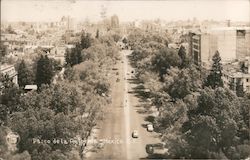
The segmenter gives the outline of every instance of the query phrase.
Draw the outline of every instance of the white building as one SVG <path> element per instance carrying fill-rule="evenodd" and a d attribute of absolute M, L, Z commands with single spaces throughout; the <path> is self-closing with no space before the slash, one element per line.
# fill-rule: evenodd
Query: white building
<path fill-rule="evenodd" d="M 0 68 L 0 74 L 4 75 L 8 75 L 10 79 L 11 77 L 14 84 L 15 83 L 17 86 L 18 84 L 18 82 L 17 73 L 13 65 L 9 65 L 5 64 L 3 65 L 1 65 Z"/>
<path fill-rule="evenodd" d="M 245 60 L 244 62 L 246 69 L 245 71 L 242 71 L 241 67 L 239 62 L 230 63 L 223 65 L 223 77 L 222 77 L 225 87 L 226 85 L 229 89 L 230 88 L 235 91 L 237 86 L 238 85 L 242 85 L 243 89 L 244 92 L 249 93 L 250 93 L 250 62 L 249 60 Z"/>
<path fill-rule="evenodd" d="M 217 49 L 219 52 L 223 63 L 227 63 L 236 60 L 236 59 L 241 60 L 248 56 L 250 56 L 250 27 L 224 27 L 222 28 L 214 28 L 204 32 L 192 32 L 189 34 L 190 38 L 190 49 L 189 51 L 192 56 L 194 61 L 197 65 L 201 65 L 204 66 L 210 63 L 211 63 L 212 58 L 216 51 Z"/>

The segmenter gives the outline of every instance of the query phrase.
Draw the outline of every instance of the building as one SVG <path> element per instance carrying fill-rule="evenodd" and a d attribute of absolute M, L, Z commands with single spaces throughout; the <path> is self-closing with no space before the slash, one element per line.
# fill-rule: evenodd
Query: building
<path fill-rule="evenodd" d="M 50 58 L 52 58 L 60 62 L 60 63 L 62 66 L 65 62 L 65 55 L 67 47 L 65 46 L 57 46 L 53 48 L 52 48 L 49 55 L 47 56 Z"/>
<path fill-rule="evenodd" d="M 8 65 L 4 64 L 6 65 L 1 65 L 0 68 L 0 74 L 4 75 L 8 75 L 10 79 L 11 77 L 13 82 L 13 83 L 17 85 L 18 85 L 18 82 L 17 73 L 13 65 Z"/>
<path fill-rule="evenodd" d="M 241 60 L 245 59 L 246 56 L 250 56 L 250 28 L 246 29 L 237 29 L 236 32 L 236 51 L 237 55 L 236 55 L 237 57 L 236 58 Z"/>
<path fill-rule="evenodd" d="M 225 86 L 235 91 L 236 91 L 236 89 L 239 85 L 242 86 L 244 92 L 249 93 L 250 93 L 250 62 L 249 60 L 245 60 L 243 63 L 236 62 L 232 63 L 224 64 L 223 67 L 223 76 L 222 78 Z M 243 72 L 241 65 L 244 63 L 245 69 Z"/>
<path fill-rule="evenodd" d="M 209 65 L 214 54 L 216 50 L 218 50 L 220 54 L 223 63 L 227 63 L 236 60 L 236 59 L 241 60 L 248 56 L 250 56 L 250 28 L 248 27 L 224 27 L 222 28 L 214 28 L 206 31 L 192 32 L 189 33 L 189 43 L 190 47 L 189 52 L 193 59 L 195 64 L 203 66 Z"/>
<path fill-rule="evenodd" d="M 31 91 L 36 91 L 38 89 L 37 85 L 25 85 L 25 88 L 24 88 L 26 92 Z"/>
<path fill-rule="evenodd" d="M 198 65 L 206 67 L 209 65 L 212 58 L 212 57 L 217 49 L 216 38 L 216 37 L 207 33 L 195 32 L 190 32 L 192 33 L 189 33 L 190 38 L 189 43 L 189 53 L 194 61 L 195 64 Z"/>
<path fill-rule="evenodd" d="M 113 15 L 111 18 L 111 27 L 114 28 L 118 28 L 119 26 L 119 19 L 117 15 Z"/>

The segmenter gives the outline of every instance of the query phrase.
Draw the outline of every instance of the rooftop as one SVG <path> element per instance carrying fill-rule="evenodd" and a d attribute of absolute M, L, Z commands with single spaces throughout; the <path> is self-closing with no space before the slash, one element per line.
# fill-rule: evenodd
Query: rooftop
<path fill-rule="evenodd" d="M 28 90 L 37 90 L 37 85 L 25 85 L 25 88 L 23 89 Z"/>
<path fill-rule="evenodd" d="M 13 65 L 3 64 L 1 64 L 0 67 L 0 71 L 1 71 L 14 67 Z"/>
<path fill-rule="evenodd" d="M 232 63 L 227 63 L 223 65 L 223 70 L 224 74 L 226 74 L 232 77 L 237 78 L 246 77 L 250 77 L 250 73 L 246 73 L 242 72 L 240 62 L 230 62 Z M 249 64 L 249 61 L 248 62 Z"/>

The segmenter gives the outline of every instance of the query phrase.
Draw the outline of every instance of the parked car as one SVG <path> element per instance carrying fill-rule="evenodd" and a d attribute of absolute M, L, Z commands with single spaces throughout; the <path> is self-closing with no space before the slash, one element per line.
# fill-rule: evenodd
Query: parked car
<path fill-rule="evenodd" d="M 147 127 L 147 131 L 152 132 L 153 132 L 154 129 L 152 124 L 148 124 Z"/>
<path fill-rule="evenodd" d="M 165 143 L 158 143 L 154 144 L 147 144 L 145 150 L 146 148 L 146 152 L 150 155 L 154 155 L 152 154 L 157 155 L 155 154 L 159 155 L 157 156 L 162 155 L 162 158 L 164 158 L 165 154 L 169 153 L 168 152 L 168 148 L 167 150 L 166 145 Z"/>
<path fill-rule="evenodd" d="M 132 132 L 132 137 L 134 138 L 138 138 L 139 136 L 138 132 L 139 131 L 135 130 Z"/>

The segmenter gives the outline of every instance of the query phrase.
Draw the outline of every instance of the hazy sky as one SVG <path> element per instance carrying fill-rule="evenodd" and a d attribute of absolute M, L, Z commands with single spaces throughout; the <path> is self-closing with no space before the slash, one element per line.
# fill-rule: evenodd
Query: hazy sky
<path fill-rule="evenodd" d="M 158 18 L 168 20 L 191 19 L 196 16 L 199 19 L 207 19 L 224 20 L 229 19 L 235 21 L 250 21 L 250 0 L 182 0 L 148 1 L 101 1 L 79 0 L 1 0 L 1 19 L 11 21 L 57 21 L 64 15 L 69 15 L 79 20 L 83 20 L 87 18 L 94 21 L 100 20 L 100 12 L 103 5 L 107 10 L 107 16 L 118 14 L 120 21 L 128 21 L 138 19 L 154 19 Z"/>

